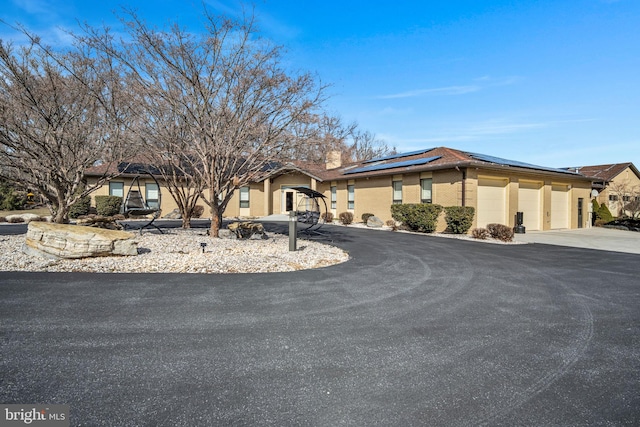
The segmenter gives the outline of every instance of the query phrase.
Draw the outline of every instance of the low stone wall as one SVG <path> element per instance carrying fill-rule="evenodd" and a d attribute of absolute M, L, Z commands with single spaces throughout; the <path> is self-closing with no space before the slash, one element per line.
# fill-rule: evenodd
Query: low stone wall
<path fill-rule="evenodd" d="M 128 232 L 72 225 L 38 222 L 29 222 L 25 243 L 23 250 L 27 254 L 56 259 L 64 258 L 68 259 L 119 255 L 130 256 L 137 255 L 137 243 L 134 239 L 134 234 Z"/>

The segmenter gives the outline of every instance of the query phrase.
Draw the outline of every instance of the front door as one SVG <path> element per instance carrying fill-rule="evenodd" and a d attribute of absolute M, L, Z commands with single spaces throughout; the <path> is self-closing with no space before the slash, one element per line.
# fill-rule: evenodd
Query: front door
<path fill-rule="evenodd" d="M 583 198 L 578 198 L 578 228 L 583 228 Z"/>
<path fill-rule="evenodd" d="M 293 204 L 294 196 L 294 192 L 292 191 L 287 191 L 286 194 L 286 200 L 285 202 L 286 206 L 285 210 L 288 212 L 294 210 Z"/>

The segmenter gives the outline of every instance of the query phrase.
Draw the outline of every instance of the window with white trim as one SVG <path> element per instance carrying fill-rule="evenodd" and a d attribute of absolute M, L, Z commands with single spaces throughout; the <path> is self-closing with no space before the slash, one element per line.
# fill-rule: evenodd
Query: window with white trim
<path fill-rule="evenodd" d="M 393 204 L 402 204 L 402 181 L 394 181 L 392 182 L 393 192 Z"/>
<path fill-rule="evenodd" d="M 432 178 L 426 178 L 420 180 L 421 190 L 421 203 L 432 203 Z"/>
<path fill-rule="evenodd" d="M 150 208 L 159 208 L 159 189 L 157 183 L 146 183 L 145 186 L 146 195 L 145 199 L 147 204 Z"/>
<path fill-rule="evenodd" d="M 124 198 L 124 183 L 122 182 L 109 182 L 109 195 L 114 196 L 116 196 Z"/>
<path fill-rule="evenodd" d="M 332 186 L 330 187 L 331 199 L 331 209 L 336 209 L 337 207 L 337 188 L 336 186 Z"/>
<path fill-rule="evenodd" d="M 249 201 L 250 203 L 250 187 L 246 186 L 244 186 L 239 188 L 239 192 L 240 208 L 249 208 L 250 206 Z"/>
<path fill-rule="evenodd" d="M 349 185 L 347 186 L 348 196 L 348 204 L 347 208 L 351 210 L 355 209 L 355 186 L 353 185 Z"/>

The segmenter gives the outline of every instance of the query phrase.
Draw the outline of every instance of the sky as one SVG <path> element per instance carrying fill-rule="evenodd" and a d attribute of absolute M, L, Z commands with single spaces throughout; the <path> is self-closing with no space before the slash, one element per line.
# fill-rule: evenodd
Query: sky
<path fill-rule="evenodd" d="M 429 1 L 323 0 L 256 0 L 252 3 L 233 0 L 203 0 L 212 12 L 239 18 L 245 9 L 254 10 L 261 36 L 285 48 L 284 61 L 291 70 L 311 72 L 330 87 L 325 109 L 347 122 L 355 122 L 401 152 L 443 146 L 551 167 L 562 167 L 631 162 L 640 168 L 640 0 L 503 0 L 470 1 L 455 0 Z M 0 19 L 9 24 L 20 23 L 52 45 L 65 46 L 70 40 L 67 31 L 78 31 L 78 21 L 117 29 L 121 26 L 115 13 L 123 7 L 134 9 L 147 21 L 160 27 L 174 21 L 194 32 L 202 31 L 202 0 L 111 1 L 62 0 L 0 0 Z M 6 25 L 0 25 L 0 39 L 20 42 L 19 34 Z"/>

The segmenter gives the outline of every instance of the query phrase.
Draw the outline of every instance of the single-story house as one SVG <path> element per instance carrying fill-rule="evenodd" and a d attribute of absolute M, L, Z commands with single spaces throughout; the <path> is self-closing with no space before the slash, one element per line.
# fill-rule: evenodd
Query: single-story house
<path fill-rule="evenodd" d="M 572 170 L 551 168 L 443 147 L 439 147 L 386 156 L 346 165 L 340 164 L 340 155 L 331 155 L 325 165 L 296 162 L 274 164 L 261 178 L 236 192 L 224 213 L 225 217 L 252 216 L 256 217 L 289 212 L 305 202 L 305 196 L 293 188 L 307 187 L 325 195 L 329 211 L 336 215 L 345 211 L 352 212 L 357 222 L 364 213 L 374 214 L 384 221 L 391 219 L 390 205 L 398 203 L 433 203 L 445 206 L 470 206 L 476 209 L 473 227 L 484 227 L 490 223 L 499 223 L 514 227 L 517 212 L 523 212 L 524 225 L 527 230 L 541 230 L 589 227 L 590 198 L 592 179 Z M 124 197 L 129 188 L 132 176 L 120 175 L 94 194 L 110 194 Z M 142 191 L 148 201 L 157 200 L 157 185 L 149 179 L 141 179 Z M 176 207 L 168 192 L 163 190 L 161 210 L 168 213 Z M 443 216 L 439 221 L 438 230 L 444 230 L 446 226 Z"/>
<path fill-rule="evenodd" d="M 592 178 L 592 195 L 600 204 L 605 203 L 614 216 L 620 216 L 624 205 L 631 201 L 640 199 L 640 173 L 633 163 L 625 163 L 585 166 L 574 168 L 575 171 L 581 174 Z"/>

